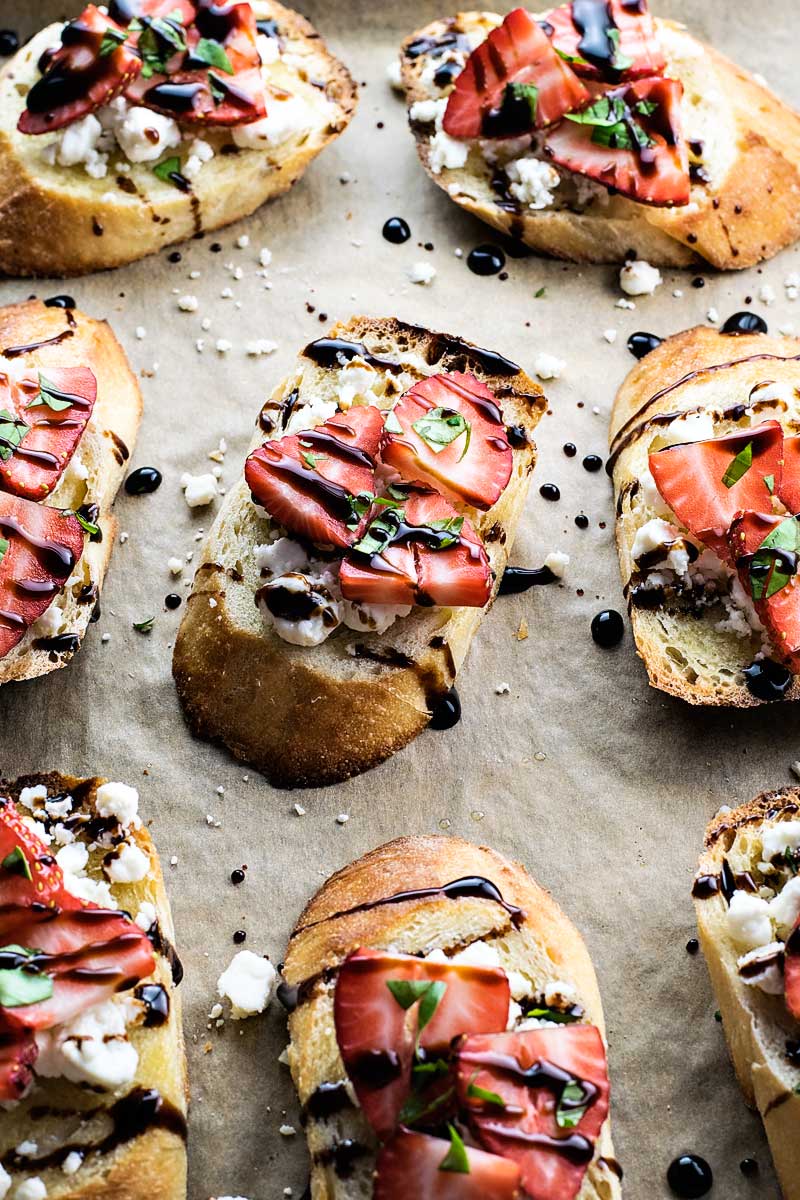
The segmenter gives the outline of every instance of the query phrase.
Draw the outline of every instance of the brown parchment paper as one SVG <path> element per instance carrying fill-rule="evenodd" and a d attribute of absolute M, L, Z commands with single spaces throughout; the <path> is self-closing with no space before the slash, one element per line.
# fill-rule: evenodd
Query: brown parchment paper
<path fill-rule="evenodd" d="M 285 1019 L 276 1002 L 263 1018 L 207 1029 L 217 978 L 234 952 L 233 930 L 247 929 L 247 947 L 280 960 L 291 925 L 308 897 L 330 872 L 384 840 L 406 833 L 442 830 L 484 841 L 522 860 L 554 894 L 587 938 L 600 978 L 608 1021 L 616 1144 L 629 1200 L 668 1196 L 664 1175 L 672 1156 L 690 1148 L 710 1159 L 720 1199 L 777 1195 L 761 1124 L 744 1108 L 728 1061 L 703 960 L 684 951 L 694 926 L 689 887 L 705 824 L 721 803 L 735 804 L 791 780 L 789 764 L 800 757 L 797 708 L 788 706 L 743 713 L 692 710 L 649 689 L 629 633 L 617 650 L 602 652 L 590 641 L 589 620 L 602 607 L 624 608 L 612 535 L 613 513 L 608 479 L 581 468 L 584 454 L 605 452 L 608 414 L 615 388 L 633 363 L 624 342 L 638 328 L 665 334 L 748 306 L 765 314 L 772 330 L 800 318 L 800 304 L 786 301 L 783 280 L 800 266 L 796 248 L 760 269 L 691 284 L 692 274 L 667 271 L 663 287 L 631 312 L 617 309 L 617 270 L 509 258 L 507 279 L 473 277 L 454 251 L 492 240 L 492 232 L 456 209 L 420 169 L 401 103 L 387 85 L 385 69 L 402 37 L 442 12 L 434 0 L 376 5 L 365 0 L 306 0 L 303 8 L 363 83 L 359 113 L 346 134 L 287 196 L 240 225 L 181 247 L 182 260 L 171 265 L 166 253 L 118 271 L 64 282 L 0 281 L 0 303 L 68 291 L 89 314 L 110 319 L 142 378 L 147 409 L 133 463 L 163 470 L 162 488 L 147 498 L 119 497 L 116 510 L 127 540 L 115 548 L 98 623 L 90 628 L 83 651 L 65 671 L 0 691 L 0 774 L 55 768 L 136 783 L 164 862 L 186 974 L 183 990 L 192 1087 L 190 1197 L 240 1195 L 252 1200 L 302 1194 L 308 1169 L 288 1070 L 276 1061 L 285 1043 Z M 236 479 L 259 405 L 302 345 L 353 312 L 399 317 L 459 334 L 502 351 L 530 369 L 543 349 L 567 360 L 564 377 L 546 385 L 552 409 L 539 426 L 540 462 L 512 561 L 537 566 L 549 550 L 565 550 L 572 560 L 564 583 L 499 600 L 487 618 L 459 678 L 464 720 L 449 733 L 427 733 L 385 765 L 342 786 L 319 791 L 280 793 L 218 749 L 193 740 L 184 726 L 170 675 L 171 648 L 181 613 L 165 611 L 163 597 L 184 588 L 169 577 L 167 559 L 194 550 L 215 509 L 188 511 L 178 480 L 213 467 L 206 455 L 225 437 L 224 483 Z M 656 11 L 689 22 L 697 33 L 769 80 L 780 94 L 800 106 L 796 0 L 659 0 Z M 67 0 L 0 0 L 0 24 L 29 34 L 48 21 L 77 11 Z M 382 223 L 395 214 L 408 219 L 414 239 L 399 248 L 381 239 Z M 418 259 L 433 263 L 438 273 L 431 287 L 412 286 L 405 272 Z M 244 343 L 260 337 L 279 343 L 271 357 L 248 358 Z M 269 291 L 257 272 L 260 247 L 273 250 Z M 743 1178 L 737 1164 L 747 1154 L 761 1164 L 757 1180 Z M 550 504 L 537 494 L 543 482 L 558 483 L 562 500 Z M 149 637 L 133 631 L 131 623 L 156 615 Z M 177 299 L 197 295 L 197 312 L 179 312 Z M 235 889 L 228 875 L 246 863 L 247 882 Z M 770 307 L 756 298 L 765 282 L 778 298 Z M 224 357 L 212 349 L 219 336 L 234 344 Z M 585 532 L 572 523 L 581 510 L 591 519 Z M 280 1136 L 283 1121 L 297 1126 L 297 1137 Z M 514 636 L 524 618 L 531 631 L 526 641 Z M 571 461 L 561 451 L 567 440 L 579 447 Z"/>

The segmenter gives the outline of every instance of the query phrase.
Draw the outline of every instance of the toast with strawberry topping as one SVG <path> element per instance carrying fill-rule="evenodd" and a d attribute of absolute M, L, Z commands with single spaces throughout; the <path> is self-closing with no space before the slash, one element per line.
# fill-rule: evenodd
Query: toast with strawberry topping
<path fill-rule="evenodd" d="M 400 49 L 401 74 L 410 125 L 423 168 L 457 205 L 536 251 L 577 262 L 621 263 L 632 257 L 662 266 L 681 267 L 705 261 L 720 269 L 740 269 L 765 260 L 800 237 L 800 214 L 790 198 L 800 189 L 800 117 L 763 84 L 677 24 L 652 14 L 648 0 L 575 0 L 536 14 L 520 7 L 505 15 L 473 10 L 435 21 L 409 36 Z"/>
<path fill-rule="evenodd" d="M 117 530 L 111 508 L 133 450 L 141 414 L 141 394 L 123 351 L 106 323 L 95 321 L 75 309 L 63 309 L 34 301 L 0 309 L 0 683 L 37 677 L 67 664 L 80 646 L 99 597 Z"/>
<path fill-rule="evenodd" d="M 763 794 L 745 805 L 723 808 L 709 824 L 692 889 L 700 943 L 707 964 L 729 1053 L 747 1105 L 758 1113 L 764 1124 L 782 1197 L 798 1200 L 798 1144 L 795 1135 L 800 1111 L 800 932 L 800 788 L 788 788 Z M 723 1053 L 714 1069 L 725 1071 Z"/>
<path fill-rule="evenodd" d="M 158 1178 L 158 1194 L 168 1200 L 186 1200 L 186 1083 L 179 996 L 180 964 L 172 946 L 173 926 L 155 848 L 138 815 L 138 793 L 125 784 L 50 773 L 0 783 L 0 1101 L 4 1109 L 0 1130 L 1 1179 L 12 1193 L 54 1196 L 123 1195 L 138 1200 L 152 1194 L 150 1180 Z"/>
<path fill-rule="evenodd" d="M 621 1170 L 614 1159 L 609 1128 L 609 1085 L 601 1004 L 591 963 L 580 936 L 554 903 L 517 864 L 460 839 L 430 836 L 400 839 L 376 849 L 331 877 L 306 907 L 291 936 L 283 968 L 285 989 L 291 995 L 289 1063 L 299 1096 L 312 1164 L 311 1192 L 336 1200 L 358 1197 L 397 1200 L 412 1193 L 422 1200 L 477 1200 L 618 1200 Z"/>
<path fill-rule="evenodd" d="M 2 64 L 0 71 L 0 271 L 8 275 L 68 276 L 122 265 L 245 217 L 295 183 L 318 154 L 346 128 L 356 109 L 357 87 L 344 65 L 328 51 L 315 29 L 300 14 L 272 0 L 121 0 L 108 6 L 89 4 L 74 20 L 45 27 Z"/>
<path fill-rule="evenodd" d="M 172 671 L 193 733 L 217 740 L 283 787 L 335 782 L 373 766 L 409 742 L 429 723 L 434 707 L 451 688 L 478 624 L 500 585 L 535 459 L 532 433 L 545 405 L 541 390 L 510 359 L 460 339 L 388 319 L 355 318 L 306 346 L 294 370 L 263 406 L 242 480 L 231 488 L 207 538 L 175 646 Z"/>

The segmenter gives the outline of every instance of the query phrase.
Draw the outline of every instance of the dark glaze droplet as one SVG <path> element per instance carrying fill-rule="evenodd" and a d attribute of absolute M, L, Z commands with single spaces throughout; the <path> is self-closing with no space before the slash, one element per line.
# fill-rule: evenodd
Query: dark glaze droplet
<path fill-rule="evenodd" d="M 785 1046 L 785 1052 L 787 1060 L 792 1064 L 796 1066 L 800 1066 L 800 1040 L 791 1039 L 787 1039 Z"/>
<path fill-rule="evenodd" d="M 740 1170 L 743 1175 L 747 1177 L 754 1177 L 758 1172 L 759 1168 L 757 1160 L 748 1157 L 742 1160 L 739 1165 Z"/>
<path fill-rule="evenodd" d="M 762 701 L 776 701 L 782 699 L 791 685 L 793 677 L 790 671 L 782 664 L 768 658 L 751 663 L 744 671 L 746 685 L 751 694 Z"/>
<path fill-rule="evenodd" d="M 498 595 L 518 594 L 528 590 L 533 586 L 549 584 L 555 582 L 557 578 L 551 570 L 547 567 L 536 568 L 532 569 L 520 567 L 507 567 L 499 584 Z"/>
<path fill-rule="evenodd" d="M 181 262 L 182 258 L 181 252 L 177 251 L 173 251 L 167 256 L 169 262 L 175 264 Z"/>
<path fill-rule="evenodd" d="M 519 425 L 511 425 L 506 428 L 507 437 L 510 445 L 515 448 L 520 448 L 526 446 L 528 442 L 527 434 L 523 426 Z"/>
<path fill-rule="evenodd" d="M 19 37 L 16 31 L 11 29 L 2 29 L 0 32 L 0 56 L 7 57 L 15 53 L 18 49 L 20 44 Z"/>
<path fill-rule="evenodd" d="M 573 443 L 569 442 L 563 445 L 563 450 L 564 454 L 569 458 L 575 457 L 577 453 L 577 446 Z"/>
<path fill-rule="evenodd" d="M 481 276 L 488 276 L 497 274 L 504 268 L 506 260 L 505 255 L 501 249 L 490 244 L 483 244 L 471 250 L 467 258 L 467 266 L 475 274 Z"/>
<path fill-rule="evenodd" d="M 584 513 L 580 513 L 575 518 L 574 524 L 580 529 L 586 529 L 589 525 L 589 519 Z"/>
<path fill-rule="evenodd" d="M 411 232 L 408 224 L 402 217 L 390 217 L 384 224 L 382 230 L 382 235 L 385 240 L 393 244 L 402 244 L 409 240 L 411 236 Z"/>
<path fill-rule="evenodd" d="M 180 595 L 176 593 L 170 593 L 165 598 L 164 602 L 167 609 L 174 610 L 180 606 L 182 599 Z"/>
<path fill-rule="evenodd" d="M 582 462 L 583 468 L 592 474 L 601 470 L 603 465 L 603 461 L 600 456 L 594 454 L 590 454 L 585 456 Z"/>
<path fill-rule="evenodd" d="M 699 949 L 699 941 L 695 938 L 690 938 L 686 944 L 686 950 L 689 955 L 693 956 L 697 954 Z"/>
<path fill-rule="evenodd" d="M 726 320 L 721 329 L 721 334 L 734 335 L 756 333 L 767 334 L 768 326 L 762 317 L 757 314 L 746 311 L 742 311 L 734 314 Z"/>
<path fill-rule="evenodd" d="M 684 1154 L 675 1159 L 670 1165 L 667 1172 L 667 1181 L 673 1193 L 684 1200 L 695 1200 L 708 1192 L 713 1185 L 713 1175 L 709 1164 L 700 1156 L 692 1154 Z"/>
<path fill-rule="evenodd" d="M 627 342 L 627 347 L 629 351 L 638 361 L 654 350 L 661 344 L 662 339 L 656 335 L 641 330 L 630 335 Z"/>
<path fill-rule="evenodd" d="M 560 490 L 555 484 L 549 483 L 544 483 L 539 489 L 540 495 L 545 499 L 552 502 L 555 502 L 559 500 L 561 495 Z"/>
<path fill-rule="evenodd" d="M 162 484 L 162 473 L 155 468 L 145 466 L 137 469 L 130 473 L 125 482 L 125 490 L 127 494 L 136 496 L 149 494 L 155 491 Z"/>
<path fill-rule="evenodd" d="M 169 1020 L 170 1004 L 169 996 L 162 984 L 147 984 L 135 988 L 134 995 L 145 1005 L 144 1027 L 157 1027 L 163 1025 Z"/>
<path fill-rule="evenodd" d="M 459 696 L 455 688 L 451 688 L 433 707 L 429 727 L 435 730 L 447 730 L 455 726 L 461 720 L 461 705 Z"/>
<path fill-rule="evenodd" d="M 595 643 L 602 648 L 611 648 L 619 644 L 624 635 L 624 622 L 620 613 L 615 610 L 603 610 L 593 617 L 591 625 L 591 635 Z"/>
<path fill-rule="evenodd" d="M 60 294 L 44 300 L 44 306 L 51 308 L 59 308 L 67 310 L 72 310 L 76 306 L 74 298 L 65 294 Z"/>
<path fill-rule="evenodd" d="M 245 874 L 244 870 L 237 868 L 232 871 L 230 877 L 232 884 L 237 886 L 244 882 L 245 878 Z"/>
<path fill-rule="evenodd" d="M 239 945 L 243 943 L 246 939 L 247 935 L 245 930 L 239 929 L 234 932 L 233 936 L 233 940 L 234 944 Z"/>

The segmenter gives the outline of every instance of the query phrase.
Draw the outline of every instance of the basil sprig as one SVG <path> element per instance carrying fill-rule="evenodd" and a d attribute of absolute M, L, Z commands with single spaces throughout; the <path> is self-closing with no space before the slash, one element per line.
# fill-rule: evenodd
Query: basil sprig
<path fill-rule="evenodd" d="M 126 31 L 109 27 L 105 31 L 100 45 L 99 54 L 101 58 L 110 56 L 114 51 L 126 42 L 128 35 Z"/>
<path fill-rule="evenodd" d="M 643 100 L 636 103 L 631 110 L 621 94 L 601 97 L 581 112 L 565 114 L 566 118 L 574 123 L 592 126 L 592 142 L 611 148 L 628 150 L 643 149 L 653 145 L 653 140 L 636 118 L 636 114 L 649 117 L 657 107 L 651 102 Z"/>
<path fill-rule="evenodd" d="M 443 981 L 421 980 L 387 980 L 387 986 L 395 1000 L 406 1011 L 419 1001 L 418 1018 L 418 1035 L 421 1034 L 434 1015 L 445 993 L 447 986 Z"/>
<path fill-rule="evenodd" d="M 453 1125 L 449 1123 L 448 1128 L 450 1139 L 450 1148 L 438 1168 L 441 1171 L 466 1174 L 470 1173 L 469 1160 L 464 1142 Z"/>
<path fill-rule="evenodd" d="M 174 176 L 180 176 L 181 161 L 178 156 L 171 156 L 158 163 L 152 168 L 153 174 L 163 182 L 168 183 L 173 183 L 174 187 L 179 185 Z"/>
<path fill-rule="evenodd" d="M 536 122 L 539 94 L 539 88 L 534 84 L 513 82 L 506 85 L 505 99 L 517 105 L 526 104 L 530 110 L 531 125 Z"/>
<path fill-rule="evenodd" d="M 32 880 L 32 874 L 28 860 L 24 852 L 20 846 L 16 846 L 3 860 L 0 866 L 3 870 L 13 874 L 19 875 L 30 881 Z"/>
<path fill-rule="evenodd" d="M 749 560 L 749 579 L 752 597 L 756 601 L 770 598 L 785 587 L 797 573 L 800 550 L 800 520 L 793 516 L 782 521 L 765 539 Z"/>
<path fill-rule="evenodd" d="M 235 72 L 227 53 L 219 41 L 208 38 L 201 38 L 191 52 L 191 65 L 198 63 L 221 70 L 232 76 Z"/>
<path fill-rule="evenodd" d="M 6 409 L 0 409 L 0 461 L 9 461 L 17 447 L 19 447 L 30 429 L 28 425 Z"/>
<path fill-rule="evenodd" d="M 753 442 L 749 441 L 733 459 L 727 468 L 722 478 L 723 485 L 729 489 L 739 482 L 750 469 L 753 462 Z"/>
<path fill-rule="evenodd" d="M 147 79 L 158 73 L 165 73 L 170 59 L 176 54 L 187 51 L 186 35 L 182 23 L 180 9 L 175 9 L 164 17 L 156 18 L 147 17 L 134 19 L 129 26 L 129 32 L 140 32 L 138 47 L 143 62 L 142 77 Z"/>
<path fill-rule="evenodd" d="M 45 406 L 54 411 L 59 412 L 72 407 L 73 399 L 62 392 L 40 371 L 38 375 L 39 391 L 27 406 L 28 409 L 39 406 Z"/>
<path fill-rule="evenodd" d="M 63 510 L 60 514 L 61 517 L 66 518 L 71 516 L 75 518 L 83 530 L 91 537 L 95 537 L 100 533 L 100 529 L 99 525 L 91 521 L 79 511 L 75 510 Z"/>
<path fill-rule="evenodd" d="M 504 1109 L 506 1108 L 506 1104 L 502 1097 L 497 1093 L 483 1088 L 473 1082 L 469 1082 L 467 1089 L 467 1097 L 477 1099 L 484 1103 Z"/>
<path fill-rule="evenodd" d="M 471 436 L 471 426 L 461 412 L 443 407 L 436 407 L 427 412 L 413 423 L 412 428 L 433 452 L 438 454 L 460 437 L 465 436 L 465 442 L 459 462 L 464 458 L 469 447 Z"/>
<path fill-rule="evenodd" d="M 54 987 L 52 979 L 32 965 L 24 967 L 20 966 L 0 968 L 0 1008 L 12 1008 L 23 1007 L 48 999 L 53 995 Z M 16 945 L 11 945 L 0 948 L 0 962 L 4 954 L 9 954 L 16 958 L 33 958 L 36 952 Z"/>

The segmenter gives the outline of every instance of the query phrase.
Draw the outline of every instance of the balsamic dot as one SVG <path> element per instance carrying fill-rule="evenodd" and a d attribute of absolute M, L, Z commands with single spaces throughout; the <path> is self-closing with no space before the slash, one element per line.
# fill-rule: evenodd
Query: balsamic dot
<path fill-rule="evenodd" d="M 690 938 L 686 944 L 686 950 L 689 955 L 693 956 L 697 954 L 699 950 L 699 942 L 697 938 Z"/>
<path fill-rule="evenodd" d="M 467 266 L 475 274 L 481 276 L 488 276 L 498 274 L 505 267 L 505 256 L 501 248 L 488 244 L 483 244 L 470 251 L 467 260 Z"/>
<path fill-rule="evenodd" d="M 51 308 L 59 308 L 67 310 L 71 310 L 75 308 L 75 300 L 71 296 L 64 294 L 60 294 L 44 300 L 44 306 Z"/>
<path fill-rule="evenodd" d="M 701 277 L 695 277 L 692 281 L 692 287 L 696 289 L 702 289 L 705 285 L 705 280 Z"/>
<path fill-rule="evenodd" d="M 242 944 L 246 939 L 247 934 L 245 930 L 239 929 L 234 932 L 233 937 L 233 942 L 238 945 Z"/>
<path fill-rule="evenodd" d="M 125 482 L 125 489 L 127 494 L 135 496 L 149 494 L 155 491 L 162 484 L 162 473 L 153 467 L 142 466 L 130 473 Z"/>
<path fill-rule="evenodd" d="M 540 486 L 539 491 L 541 496 L 545 499 L 552 502 L 558 501 L 561 495 L 560 490 L 557 485 L 550 483 L 545 483 Z"/>
<path fill-rule="evenodd" d="M 590 454 L 585 456 L 582 462 L 583 467 L 589 472 L 594 473 L 602 469 L 603 463 L 602 458 L 595 454 Z"/>
<path fill-rule="evenodd" d="M 721 329 L 721 333 L 728 335 L 736 335 L 754 333 L 766 334 L 768 330 L 768 325 L 760 315 L 747 311 L 742 311 L 734 314 L 726 320 Z"/>
<path fill-rule="evenodd" d="M 774 701 L 782 699 L 792 683 L 793 677 L 790 671 L 782 664 L 768 658 L 755 661 L 744 670 L 746 685 L 751 694 L 762 701 Z"/>
<path fill-rule="evenodd" d="M 180 595 L 176 593 L 171 593 L 166 596 L 164 601 L 166 608 L 172 610 L 176 609 L 180 606 L 182 599 Z"/>
<path fill-rule="evenodd" d="M 0 56 L 7 57 L 15 53 L 19 47 L 19 37 L 16 31 L 9 29 L 2 29 L 0 32 Z"/>
<path fill-rule="evenodd" d="M 637 331 L 630 335 L 627 342 L 627 347 L 630 353 L 638 360 L 640 360 L 659 346 L 663 340 L 657 335 L 642 331 Z"/>
<path fill-rule="evenodd" d="M 569 442 L 563 445 L 563 450 L 564 454 L 569 458 L 575 457 L 577 453 L 577 446 L 573 443 Z"/>
<path fill-rule="evenodd" d="M 168 256 L 168 262 L 175 264 L 181 262 L 182 258 L 182 254 L 176 250 L 171 252 Z"/>
<path fill-rule="evenodd" d="M 741 1173 L 747 1177 L 751 1177 L 757 1174 L 759 1170 L 759 1166 L 757 1160 L 748 1157 L 742 1160 L 739 1165 Z"/>
<path fill-rule="evenodd" d="M 243 869 L 237 868 L 232 871 L 230 877 L 232 884 L 237 886 L 244 882 L 245 878 L 245 873 Z"/>
<path fill-rule="evenodd" d="M 704 1195 L 711 1189 L 713 1182 L 713 1174 L 711 1168 L 705 1159 L 695 1154 L 684 1154 L 675 1159 L 670 1165 L 667 1172 L 667 1181 L 672 1191 L 683 1200 L 696 1200 Z"/>
<path fill-rule="evenodd" d="M 411 236 L 410 228 L 406 221 L 400 217 L 390 217 L 384 224 L 382 230 L 382 235 L 384 239 L 393 244 L 401 244 L 406 242 Z"/>
<path fill-rule="evenodd" d="M 787 1039 L 785 1046 L 785 1051 L 787 1060 L 794 1065 L 800 1066 L 800 1040 L 791 1039 Z"/>
<path fill-rule="evenodd" d="M 603 610 L 596 614 L 591 623 L 591 635 L 595 643 L 602 648 L 611 648 L 619 644 L 624 635 L 624 623 L 621 614 L 615 610 Z"/>
<path fill-rule="evenodd" d="M 213 253 L 218 253 L 222 251 L 222 246 L 219 242 L 215 242 L 210 245 L 209 249 Z"/>
<path fill-rule="evenodd" d="M 450 688 L 432 708 L 432 713 L 429 725 L 432 730 L 447 730 L 455 726 L 461 720 L 461 705 L 459 696 L 455 688 Z"/>
<path fill-rule="evenodd" d="M 583 513 L 579 513 L 574 520 L 575 525 L 580 529 L 586 529 L 589 525 L 589 518 Z"/>

